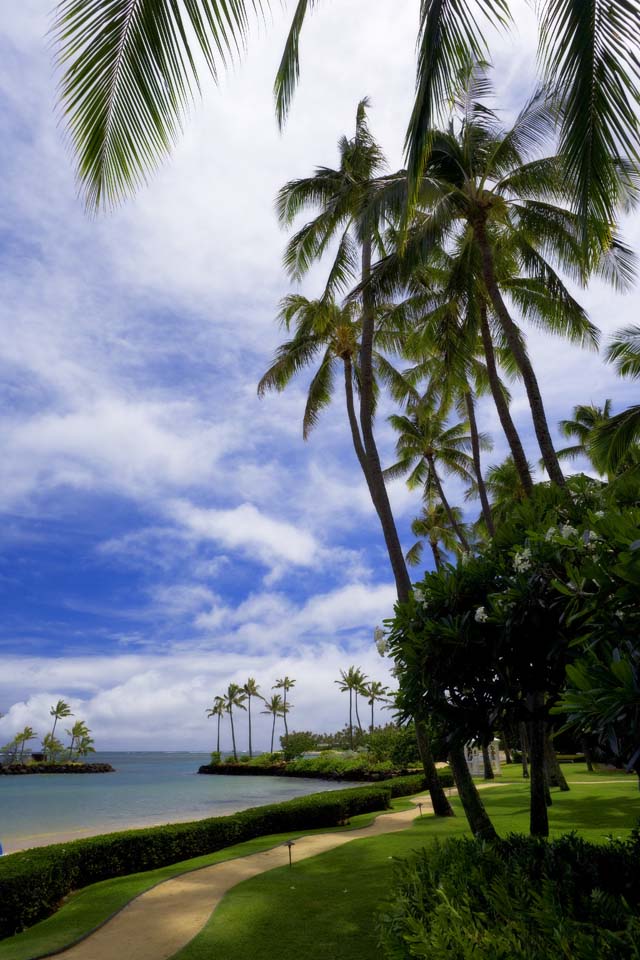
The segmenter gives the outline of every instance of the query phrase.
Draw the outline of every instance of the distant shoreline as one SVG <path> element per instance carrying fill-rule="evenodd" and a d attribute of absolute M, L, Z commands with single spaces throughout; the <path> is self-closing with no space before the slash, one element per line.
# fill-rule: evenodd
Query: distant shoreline
<path fill-rule="evenodd" d="M 68 762 L 66 763 L 14 763 L 6 765 L 0 764 L 0 776 L 23 776 L 53 774 L 91 774 L 116 772 L 110 763 L 80 763 Z"/>

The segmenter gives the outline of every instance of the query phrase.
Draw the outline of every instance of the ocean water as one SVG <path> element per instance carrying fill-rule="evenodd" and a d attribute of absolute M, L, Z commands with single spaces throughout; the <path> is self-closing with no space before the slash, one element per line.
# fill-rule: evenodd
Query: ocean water
<path fill-rule="evenodd" d="M 206 776 L 197 774 L 198 767 L 209 761 L 209 754 L 148 752 L 114 753 L 100 752 L 91 757 L 91 761 L 111 763 L 116 772 L 108 774 L 0 776 L 0 840 L 6 853 L 27 847 L 136 826 L 183 821 L 227 814 L 255 806 L 282 801 L 322 790 L 339 789 L 347 784 L 316 780 L 255 776 Z"/>

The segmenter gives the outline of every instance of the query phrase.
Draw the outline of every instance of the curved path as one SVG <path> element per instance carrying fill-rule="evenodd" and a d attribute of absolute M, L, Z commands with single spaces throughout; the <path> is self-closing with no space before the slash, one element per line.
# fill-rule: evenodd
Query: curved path
<path fill-rule="evenodd" d="M 288 851 L 283 844 L 269 850 L 202 868 L 163 882 L 137 897 L 112 918 L 82 941 L 55 955 L 68 960 L 167 960 L 196 936 L 226 892 L 239 883 L 256 875 L 288 863 Z M 367 827 L 339 833 L 316 834 L 296 839 L 292 852 L 294 863 L 358 839 L 403 830 L 416 818 L 416 808 L 403 811 L 380 815 Z M 416 806 L 419 802 L 426 814 L 432 811 L 429 796 L 410 798 Z"/>

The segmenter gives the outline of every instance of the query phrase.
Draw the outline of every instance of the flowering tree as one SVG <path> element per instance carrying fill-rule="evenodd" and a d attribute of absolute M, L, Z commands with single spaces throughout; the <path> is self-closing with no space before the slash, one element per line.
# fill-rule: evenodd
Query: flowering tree
<path fill-rule="evenodd" d="M 575 685 L 588 657 L 607 656 L 613 643 L 636 651 L 640 617 L 636 601 L 640 579 L 640 511 L 635 504 L 618 503 L 616 489 L 581 476 L 572 478 L 566 490 L 539 484 L 529 502 L 516 506 L 484 553 L 425 577 L 408 604 L 399 605 L 389 633 L 390 650 L 395 659 L 404 703 L 424 705 L 452 748 L 474 739 L 484 741 L 506 722 L 528 722 L 531 730 L 531 833 L 546 836 L 549 830 L 545 797 L 545 731 L 550 711 L 559 703 L 569 710 L 567 680 Z M 582 725 L 576 708 L 569 721 L 583 730 L 601 731 L 594 719 Z M 629 743 L 625 755 L 636 764 L 639 756 Z"/>

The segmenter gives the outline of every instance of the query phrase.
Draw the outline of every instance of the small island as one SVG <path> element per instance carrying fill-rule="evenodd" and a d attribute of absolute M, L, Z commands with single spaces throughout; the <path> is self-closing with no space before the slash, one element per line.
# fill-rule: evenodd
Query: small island
<path fill-rule="evenodd" d="M 0 776 L 44 774 L 83 774 L 116 772 L 111 764 L 98 762 L 92 763 L 72 761 L 66 762 L 38 762 L 33 761 L 4 764 L 0 763 Z"/>
<path fill-rule="evenodd" d="M 38 739 L 38 735 L 32 727 L 28 726 L 14 736 L 10 742 L 0 748 L 0 775 L 71 774 L 109 773 L 115 771 L 111 764 L 102 762 L 92 763 L 79 759 L 95 752 L 91 731 L 83 720 L 76 719 L 71 728 L 66 731 L 71 739 L 67 747 L 55 735 L 58 721 L 73 716 L 69 705 L 63 698 L 50 708 L 50 715 L 53 719 L 52 729 L 42 738 L 42 750 L 37 753 L 26 748 L 30 741 Z"/>

